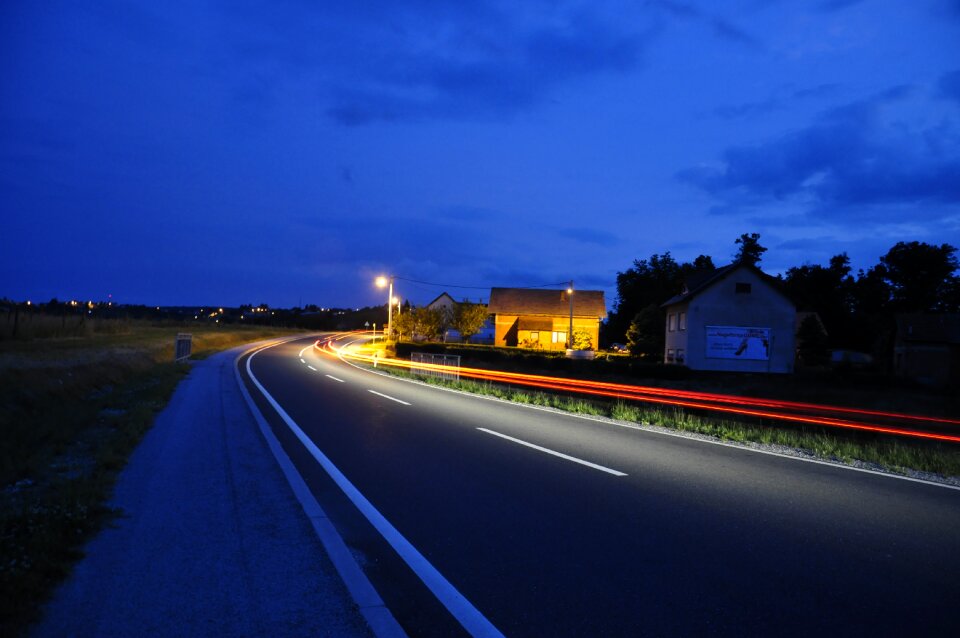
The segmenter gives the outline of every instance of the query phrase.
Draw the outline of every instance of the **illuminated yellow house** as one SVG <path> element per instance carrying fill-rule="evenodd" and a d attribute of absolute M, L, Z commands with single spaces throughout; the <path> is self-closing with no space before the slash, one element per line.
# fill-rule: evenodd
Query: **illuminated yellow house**
<path fill-rule="evenodd" d="M 510 288 L 492 288 L 488 308 L 495 320 L 495 345 L 527 347 L 549 350 L 565 350 L 567 341 L 570 321 L 570 307 L 571 296 L 564 290 L 553 290 Z M 581 329 L 588 333 L 592 348 L 598 348 L 600 322 L 607 315 L 603 291 L 577 290 L 572 294 L 574 331 Z"/>

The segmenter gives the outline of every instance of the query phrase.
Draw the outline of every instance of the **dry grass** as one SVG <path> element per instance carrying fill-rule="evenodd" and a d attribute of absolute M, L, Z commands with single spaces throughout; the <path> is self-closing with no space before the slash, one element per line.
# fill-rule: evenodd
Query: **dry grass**
<path fill-rule="evenodd" d="M 110 329 L 79 337 L 0 342 L 0 564 L 0 635 L 15 635 L 24 632 L 53 588 L 67 575 L 83 544 L 115 514 L 105 506 L 118 472 L 190 367 L 172 362 L 176 332 L 193 332 L 194 353 L 201 357 L 218 350 L 283 334 L 289 331 L 253 327 L 217 328 L 125 322 Z"/>

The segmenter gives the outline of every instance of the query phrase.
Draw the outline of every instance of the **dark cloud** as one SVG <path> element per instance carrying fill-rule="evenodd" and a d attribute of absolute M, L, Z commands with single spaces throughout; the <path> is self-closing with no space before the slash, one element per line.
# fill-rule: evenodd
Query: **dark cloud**
<path fill-rule="evenodd" d="M 805 204 L 815 213 L 832 216 L 834 221 L 842 221 L 844 216 L 859 217 L 868 208 L 923 203 L 931 204 L 929 214 L 946 214 L 960 202 L 960 136 L 924 131 L 919 135 L 883 123 L 880 112 L 885 105 L 895 102 L 911 92 L 909 87 L 895 87 L 882 94 L 825 112 L 809 126 L 757 146 L 727 148 L 719 166 L 686 169 L 678 174 L 679 179 L 697 186 L 721 200 L 721 208 L 768 206 L 784 203 Z"/>
<path fill-rule="evenodd" d="M 817 8 L 823 11 L 831 12 L 841 10 L 854 5 L 859 4 L 864 0 L 824 0 L 817 5 Z"/>
<path fill-rule="evenodd" d="M 774 95 L 764 100 L 732 105 L 722 105 L 713 110 L 714 115 L 728 120 L 741 119 L 748 119 L 787 109 L 795 102 L 811 99 L 817 99 L 834 95 L 839 91 L 839 85 L 832 83 L 826 83 L 817 86 L 789 91 L 781 90 Z"/>
<path fill-rule="evenodd" d="M 717 14 L 707 12 L 692 4 L 673 0 L 652 0 L 650 4 L 677 18 L 684 20 L 701 22 L 709 27 L 716 36 L 729 41 L 752 48 L 764 48 L 761 41 L 729 20 Z"/>
<path fill-rule="evenodd" d="M 960 69 L 946 73 L 940 77 L 938 84 L 938 96 L 942 98 L 950 99 L 960 104 Z"/>
<path fill-rule="evenodd" d="M 406 50 L 402 47 L 390 54 L 396 57 L 386 68 L 373 69 L 370 77 L 350 78 L 348 83 L 336 83 L 330 87 L 333 104 L 326 113 L 342 124 L 353 126 L 379 121 L 443 118 L 461 119 L 468 118 L 499 117 L 542 102 L 560 85 L 599 73 L 628 71 L 639 63 L 646 36 L 608 25 L 597 19 L 580 15 L 556 27 L 529 29 L 516 25 L 500 35 L 503 44 L 495 46 L 471 33 L 463 33 L 461 47 L 423 52 Z"/>
<path fill-rule="evenodd" d="M 611 246 L 619 243 L 619 239 L 615 233 L 594 228 L 582 227 L 566 227 L 558 230 L 558 235 L 568 238 L 580 243 L 604 246 Z"/>

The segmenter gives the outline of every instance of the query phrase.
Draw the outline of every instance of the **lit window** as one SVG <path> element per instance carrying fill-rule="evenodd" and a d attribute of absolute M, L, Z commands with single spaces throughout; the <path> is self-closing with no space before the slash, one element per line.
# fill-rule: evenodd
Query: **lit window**
<path fill-rule="evenodd" d="M 553 331 L 551 337 L 551 343 L 566 343 L 566 331 Z"/>
<path fill-rule="evenodd" d="M 533 341 L 539 341 L 539 332 L 533 331 L 530 334 L 530 340 Z"/>

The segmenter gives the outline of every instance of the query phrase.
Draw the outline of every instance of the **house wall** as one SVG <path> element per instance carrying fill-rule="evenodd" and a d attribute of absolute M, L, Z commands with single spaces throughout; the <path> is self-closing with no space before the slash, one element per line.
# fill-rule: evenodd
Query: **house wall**
<path fill-rule="evenodd" d="M 499 315 L 495 316 L 495 345 L 502 346 L 519 346 L 526 344 L 546 350 L 565 350 L 570 317 L 549 317 L 537 316 L 530 319 L 549 320 L 552 324 L 552 329 L 532 330 L 519 330 L 518 321 L 522 317 L 517 315 Z M 598 347 L 599 339 L 599 319 L 594 317 L 574 317 L 574 330 L 582 328 L 590 334 L 594 350 Z M 558 333 L 554 342 L 554 332 Z"/>
<path fill-rule="evenodd" d="M 795 306 L 752 271 L 742 268 L 697 295 L 686 303 L 667 307 L 666 345 L 665 358 L 672 347 L 676 359 L 676 349 L 684 349 L 684 364 L 693 369 L 729 371 L 787 373 L 793 372 L 795 355 Z M 741 358 L 733 351 L 727 351 L 726 356 L 716 356 L 718 339 L 713 339 L 713 349 L 709 354 L 707 330 L 712 326 L 768 329 L 769 335 L 768 359 Z M 669 331 L 670 315 L 679 323 L 679 312 L 685 312 L 686 330 Z M 745 356 L 756 354 L 762 346 L 759 338 L 749 338 Z M 737 293 L 737 284 L 750 284 L 750 293 Z"/>

